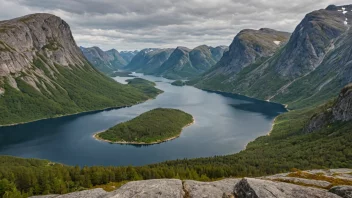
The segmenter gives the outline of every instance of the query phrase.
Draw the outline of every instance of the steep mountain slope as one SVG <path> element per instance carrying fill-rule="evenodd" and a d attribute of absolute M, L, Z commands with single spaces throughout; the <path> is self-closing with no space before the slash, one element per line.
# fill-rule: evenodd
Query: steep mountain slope
<path fill-rule="evenodd" d="M 330 39 L 330 43 L 324 56 L 317 61 L 315 69 L 306 73 L 302 76 L 293 80 L 292 80 L 281 88 L 273 95 L 269 97 L 272 100 L 287 104 L 293 108 L 297 108 L 310 105 L 319 104 L 336 95 L 341 88 L 352 81 L 352 31 L 350 22 L 352 19 L 352 5 L 347 6 L 330 6 L 325 10 L 323 10 L 317 12 L 328 13 L 330 18 L 321 26 L 325 27 L 329 24 L 334 24 L 334 29 L 326 30 L 327 34 L 334 31 L 337 35 L 332 39 Z"/>
<path fill-rule="evenodd" d="M 163 76 L 167 78 L 175 79 L 186 78 L 197 76 L 205 72 L 219 60 L 222 56 L 224 52 L 229 49 L 225 46 L 220 46 L 214 48 L 204 45 L 196 47 L 192 50 L 185 47 L 178 47 L 175 49 L 146 49 L 137 54 L 126 68 L 127 70 L 146 73 L 147 74 Z"/>
<path fill-rule="evenodd" d="M 121 56 L 127 63 L 127 64 L 131 62 L 132 58 L 137 54 L 138 54 L 139 51 L 137 50 L 133 51 L 121 51 L 119 52 Z"/>
<path fill-rule="evenodd" d="M 106 52 L 102 50 L 98 47 L 92 47 L 88 48 L 80 47 L 80 48 L 84 55 L 92 65 L 100 71 L 104 73 L 109 74 L 127 65 L 127 61 L 122 58 L 122 57 L 117 50 L 113 49 L 106 51 Z"/>
<path fill-rule="evenodd" d="M 116 67 L 121 68 L 127 65 L 128 63 L 120 54 L 116 49 L 111 49 L 105 52 L 108 54 L 110 63 Z"/>
<path fill-rule="evenodd" d="M 228 91 L 229 84 L 230 84 L 237 78 L 237 74 L 243 70 L 246 67 L 258 61 L 259 62 L 271 56 L 281 47 L 288 41 L 290 34 L 288 33 L 265 28 L 258 30 L 253 30 L 249 29 L 243 30 L 237 34 L 230 46 L 228 51 L 224 54 L 218 63 L 202 76 L 196 86 L 203 87 L 210 89 L 217 89 L 223 87 Z"/>
<path fill-rule="evenodd" d="M 176 79 L 181 77 L 182 76 L 192 75 L 192 74 L 196 73 L 196 69 L 192 67 L 192 64 L 190 60 L 189 54 L 191 50 L 185 47 L 177 47 L 170 56 L 167 61 L 164 62 L 155 72 L 156 75 L 161 75 L 167 78 Z"/>
<path fill-rule="evenodd" d="M 227 46 L 216 46 L 218 47 L 213 48 L 215 47 L 209 47 L 212 55 L 213 59 L 217 62 L 222 58 L 223 54 L 229 50 L 229 47 Z"/>
<path fill-rule="evenodd" d="M 215 48 L 204 45 L 201 45 L 191 50 L 187 48 L 183 47 L 179 47 L 175 49 L 173 53 L 167 61 L 163 63 L 163 65 L 154 73 L 157 75 L 161 75 L 167 78 L 174 79 L 182 79 L 195 77 L 200 75 L 207 71 L 211 67 L 217 63 L 220 59 L 225 51 L 229 49 L 225 46 L 220 46 Z"/>
<path fill-rule="evenodd" d="M 296 28 L 290 39 L 286 45 L 269 58 L 259 59 L 239 72 L 236 76 L 230 75 L 226 75 L 226 70 L 221 71 L 218 78 L 207 80 L 210 75 L 206 75 L 202 80 L 193 82 L 199 87 L 211 89 L 219 89 L 225 91 L 244 94 L 249 96 L 278 102 L 288 104 L 290 108 L 298 108 L 306 106 L 320 104 L 337 94 L 338 90 L 351 81 L 351 31 L 349 21 L 352 21 L 352 5 L 345 6 L 330 6 L 327 8 L 309 13 Z M 225 63 L 226 67 L 231 64 Z"/>
<path fill-rule="evenodd" d="M 146 74 L 153 74 L 155 70 L 161 66 L 170 56 L 174 49 L 163 49 L 147 48 L 149 49 L 144 49 L 134 56 L 131 61 L 124 69 L 131 71 L 140 72 L 142 72 Z"/>
<path fill-rule="evenodd" d="M 130 105 L 143 101 L 149 98 L 141 89 L 131 85 L 122 85 L 96 71 L 87 61 L 77 46 L 71 33 L 69 25 L 58 17 L 48 14 L 34 14 L 10 20 L 0 22 L 0 124 L 9 124 L 30 121 L 45 118 L 81 112 L 121 106 Z"/>

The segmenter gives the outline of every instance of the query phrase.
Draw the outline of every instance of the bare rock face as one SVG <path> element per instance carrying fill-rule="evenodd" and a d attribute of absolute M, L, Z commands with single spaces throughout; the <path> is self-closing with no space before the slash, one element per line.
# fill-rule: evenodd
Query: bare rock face
<path fill-rule="evenodd" d="M 211 76 L 217 74 L 222 74 L 226 75 L 231 74 L 236 74 L 244 68 L 257 60 L 262 57 L 268 57 L 273 55 L 276 51 L 278 49 L 288 41 L 290 34 L 285 32 L 282 32 L 266 28 L 261 28 L 263 29 L 257 30 L 247 29 L 243 30 L 237 34 L 230 46 L 229 51 L 225 53 L 221 59 L 216 65 L 213 70 L 206 76 Z"/>
<path fill-rule="evenodd" d="M 100 188 L 96 188 L 98 189 L 87 190 L 76 192 L 66 194 L 62 195 L 52 195 L 36 196 L 30 198 L 101 198 L 108 194 L 107 192 Z"/>
<path fill-rule="evenodd" d="M 136 181 L 127 183 L 117 190 L 105 196 L 105 198 L 142 198 L 146 197 L 151 198 L 159 198 L 163 197 L 168 198 L 183 198 L 184 194 L 183 188 L 181 180 L 173 179 L 158 179 L 152 180 Z"/>
<path fill-rule="evenodd" d="M 305 132 L 312 132 L 320 129 L 330 123 L 332 123 L 338 121 L 344 121 L 344 122 L 352 120 L 352 84 L 350 84 L 345 87 L 342 90 L 339 95 L 339 96 L 336 101 L 331 107 L 320 113 L 313 116 L 305 128 Z"/>
<path fill-rule="evenodd" d="M 333 117 L 334 120 L 343 121 L 348 121 L 352 120 L 352 84 L 346 86 L 341 92 L 333 109 L 332 113 L 334 118 Z"/>
<path fill-rule="evenodd" d="M 146 197 L 157 198 L 244 198 L 308 198 L 312 197 L 317 198 L 336 198 L 340 197 L 347 198 L 352 198 L 352 186 L 347 186 L 352 180 L 352 169 L 319 169 L 284 173 L 259 178 L 229 179 L 224 179 L 219 181 L 209 182 L 202 182 L 190 180 L 183 181 L 176 179 L 160 179 L 136 181 L 127 183 L 118 189 L 112 192 L 106 192 L 101 189 L 95 189 L 61 195 L 54 195 L 36 196 L 31 198 L 73 198 L 77 197 L 98 198 L 142 198 Z M 336 186 L 331 188 L 333 184 L 327 181 L 338 179 L 345 185 Z M 311 175 L 315 179 L 307 179 L 306 175 Z M 329 191 L 324 189 L 330 189 Z"/>
<path fill-rule="evenodd" d="M 322 188 L 326 188 L 332 185 L 330 184 L 332 183 L 325 181 L 316 180 L 310 179 L 299 178 L 293 177 L 288 177 L 270 176 L 268 177 L 264 177 L 264 179 L 268 179 L 270 180 L 284 182 L 296 184 L 303 184 L 308 186 L 312 186 Z"/>
<path fill-rule="evenodd" d="M 320 189 L 300 186 L 292 184 L 257 179 L 249 178 L 244 178 L 235 186 L 234 193 L 237 198 L 275 198 L 279 197 L 290 198 L 309 198 L 313 197 L 318 198 L 338 198 L 339 196 Z"/>
<path fill-rule="evenodd" d="M 63 66 L 76 65 L 82 65 L 85 59 L 76 44 L 72 35 L 68 24 L 58 17 L 48 14 L 34 14 L 10 20 L 0 22 L 0 76 L 5 76 L 23 71 L 26 68 L 30 68 L 35 57 L 37 57 L 38 53 L 46 57 L 53 62 L 54 62 Z"/>
<path fill-rule="evenodd" d="M 224 180 L 212 182 L 201 182 L 189 180 L 184 181 L 184 189 L 189 198 L 196 198 L 200 197 L 205 198 L 215 198 L 230 197 L 234 197 L 233 192 L 234 186 L 241 180 L 239 179 L 224 179 Z"/>
<path fill-rule="evenodd" d="M 331 192 L 340 196 L 344 198 L 352 198 L 352 186 L 336 186 L 332 188 L 328 191 Z"/>

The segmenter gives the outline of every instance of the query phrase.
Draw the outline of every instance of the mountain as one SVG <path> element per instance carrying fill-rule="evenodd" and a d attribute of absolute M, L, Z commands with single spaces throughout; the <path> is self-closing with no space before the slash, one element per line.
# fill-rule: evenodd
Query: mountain
<path fill-rule="evenodd" d="M 337 94 L 340 89 L 352 80 L 351 76 L 351 55 L 352 31 L 349 23 L 352 19 L 352 5 L 340 6 L 332 6 L 319 10 L 308 13 L 295 30 L 287 43 L 279 43 L 283 46 L 270 51 L 271 56 L 252 56 L 258 58 L 239 58 L 240 47 L 234 48 L 234 45 L 238 45 L 235 38 L 228 53 L 225 53 L 224 58 L 209 72 L 200 78 L 190 83 L 198 87 L 206 89 L 212 89 L 242 94 L 253 97 L 287 104 L 291 108 L 299 108 L 308 106 L 321 104 Z M 248 45 L 250 51 L 256 51 L 256 45 Z M 225 57 L 229 57 L 227 62 Z"/>
<path fill-rule="evenodd" d="M 155 72 L 156 75 L 164 76 L 164 77 L 172 79 L 177 79 L 177 77 L 181 75 L 184 76 L 191 75 L 196 72 L 194 68 L 193 69 L 192 64 L 190 60 L 189 54 L 191 50 L 185 47 L 177 47 L 172 53 L 170 56 Z"/>
<path fill-rule="evenodd" d="M 236 35 L 227 52 L 224 53 L 224 54 L 217 64 L 212 67 L 209 71 L 202 75 L 201 80 L 198 81 L 196 86 L 205 87 L 209 89 L 215 89 L 228 88 L 231 83 L 237 78 L 237 74 L 245 68 L 258 61 L 258 62 L 270 57 L 288 41 L 290 34 L 288 33 L 265 28 L 258 30 L 246 29 L 241 31 Z"/>
<path fill-rule="evenodd" d="M 80 48 L 84 55 L 92 65 L 100 71 L 107 74 L 113 73 L 115 71 L 127 65 L 127 61 L 121 56 L 117 50 L 113 49 L 106 51 L 101 50 L 99 47 L 92 47 L 88 48 L 80 47 Z"/>
<path fill-rule="evenodd" d="M 134 51 L 120 51 L 120 54 L 123 59 L 127 62 L 127 65 L 130 61 L 131 63 L 132 58 L 140 51 L 136 50 Z"/>
<path fill-rule="evenodd" d="M 109 57 L 109 61 L 111 64 L 112 65 L 116 67 L 121 68 L 127 65 L 128 63 L 128 61 L 127 61 L 122 57 L 118 51 L 114 49 L 111 49 L 105 52 L 107 53 Z"/>
<path fill-rule="evenodd" d="M 176 79 L 188 78 L 198 76 L 206 71 L 218 61 L 222 56 L 224 52 L 229 49 L 225 46 L 220 46 L 215 48 L 204 45 L 195 48 L 191 50 L 185 47 L 178 47 L 175 49 L 147 49 L 143 50 L 138 54 L 134 58 L 126 68 L 127 70 L 146 73 L 147 74 L 163 76 L 167 78 Z"/>
<path fill-rule="evenodd" d="M 127 65 L 124 69 L 131 71 L 140 72 L 147 74 L 153 74 L 155 70 L 161 66 L 170 56 L 170 55 L 173 51 L 173 49 L 164 49 L 148 48 L 142 50 L 132 58 L 131 62 Z"/>
<path fill-rule="evenodd" d="M 46 118 L 114 107 L 118 107 L 135 104 L 151 97 L 144 93 L 144 88 L 138 87 L 131 85 L 123 85 L 118 83 L 95 70 L 85 58 L 80 50 L 77 46 L 70 30 L 69 25 L 58 17 L 48 14 L 34 14 L 10 20 L 0 22 L 0 124 L 10 124 L 31 121 Z"/>

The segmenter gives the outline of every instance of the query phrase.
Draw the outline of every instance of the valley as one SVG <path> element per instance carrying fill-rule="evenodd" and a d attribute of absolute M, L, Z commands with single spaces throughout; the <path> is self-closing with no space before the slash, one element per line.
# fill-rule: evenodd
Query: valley
<path fill-rule="evenodd" d="M 50 197 L 63 197 L 67 195 L 49 195 L 73 192 L 69 197 L 130 197 L 143 195 L 184 198 L 214 196 L 243 198 L 300 197 L 316 197 L 349 198 L 352 193 L 351 173 L 352 163 L 352 28 L 352 5 L 329 5 L 324 8 L 312 10 L 300 18 L 293 31 L 288 32 L 264 27 L 255 29 L 239 29 L 252 20 L 226 20 L 221 23 L 209 18 L 193 26 L 196 30 L 188 35 L 183 34 L 188 23 L 181 23 L 175 28 L 160 20 L 158 25 L 142 22 L 134 27 L 127 27 L 127 23 L 110 20 L 111 24 L 87 30 L 91 25 L 71 20 L 76 16 L 67 17 L 74 26 L 72 33 L 70 26 L 58 16 L 43 13 L 31 14 L 16 18 L 0 21 L 0 198 L 21 198 L 36 195 L 46 195 Z M 233 30 L 224 28 L 224 23 L 237 30 L 229 47 L 218 44 L 219 35 L 228 36 Z M 92 24 L 106 11 L 111 10 L 106 7 L 86 16 L 92 17 Z M 172 29 L 169 39 L 160 40 L 155 37 L 168 28 Z M 207 23 L 211 24 L 212 35 L 202 34 Z M 150 28 L 153 35 L 146 32 L 139 32 L 140 28 Z M 104 30 L 105 26 L 122 28 L 123 33 L 116 29 Z M 189 41 L 191 48 L 185 47 L 183 38 Z M 81 44 L 94 47 L 78 47 L 75 38 Z M 203 186 L 212 186 L 213 195 Z M 114 46 L 114 43 L 125 43 L 129 45 Z M 213 42 L 206 42 L 203 38 L 209 38 Z M 217 43 L 212 46 L 203 43 Z M 134 51 L 131 46 L 139 46 Z M 237 18 L 233 13 L 230 18 Z M 143 35 L 137 38 L 135 34 Z"/>
<path fill-rule="evenodd" d="M 141 81 L 140 77 L 156 84 L 156 88 L 164 91 L 154 99 L 125 108 L 80 114 L 7 127 L 0 127 L 0 154 L 29 158 L 39 158 L 70 165 L 90 166 L 99 165 L 113 166 L 124 165 L 144 165 L 168 160 L 230 154 L 243 150 L 246 144 L 259 136 L 267 134 L 271 127 L 274 118 L 287 110 L 281 105 L 249 98 L 238 95 L 209 92 L 188 86 L 179 87 L 171 85 L 172 81 L 164 78 L 138 74 L 137 83 Z M 159 107 L 179 109 L 194 116 L 195 123 L 183 129 L 180 137 L 164 143 L 147 146 L 120 145 L 97 141 L 92 137 L 95 133 L 106 130 L 115 125 L 132 119 L 145 112 Z M 118 81 L 125 81 L 134 77 L 113 77 Z M 30 147 L 32 152 L 27 152 Z"/>

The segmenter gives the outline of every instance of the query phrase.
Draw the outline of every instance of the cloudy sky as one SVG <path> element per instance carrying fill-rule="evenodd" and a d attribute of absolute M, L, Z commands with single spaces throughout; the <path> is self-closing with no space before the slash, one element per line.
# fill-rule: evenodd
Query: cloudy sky
<path fill-rule="evenodd" d="M 0 20 L 5 20 L 33 13 L 42 12 L 51 13 L 60 17 L 70 24 L 74 36 L 78 44 L 82 46 L 98 46 L 106 50 L 113 48 L 120 50 L 131 50 L 152 47 L 164 48 L 168 47 L 185 46 L 191 48 L 203 44 L 214 46 L 230 44 L 234 36 L 242 29 L 248 28 L 257 29 L 265 27 L 291 32 L 304 16 L 308 12 L 326 7 L 330 4 L 341 5 L 351 3 L 351 0 L 235 0 L 129 0 L 0 0 Z"/>

